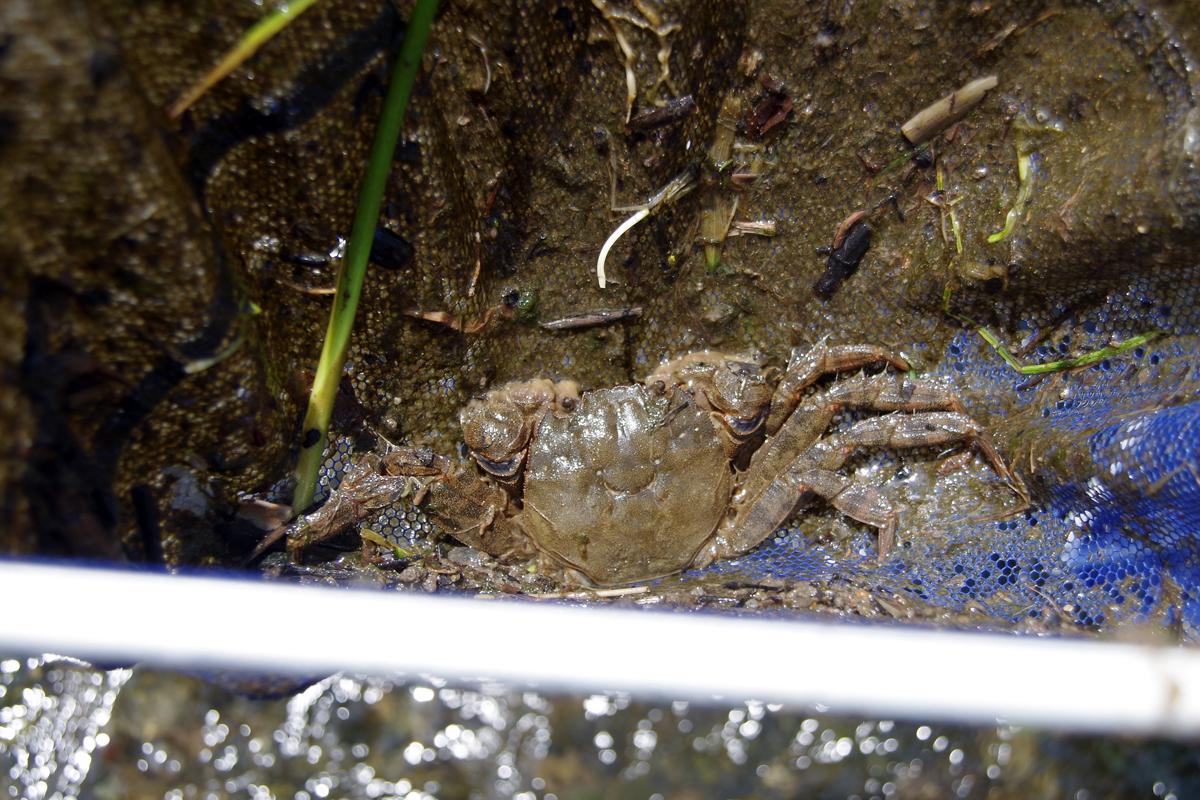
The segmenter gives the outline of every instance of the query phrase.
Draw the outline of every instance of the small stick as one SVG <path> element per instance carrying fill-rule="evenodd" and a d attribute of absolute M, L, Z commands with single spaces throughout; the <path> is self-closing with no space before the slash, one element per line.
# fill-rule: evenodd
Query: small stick
<path fill-rule="evenodd" d="M 470 42 L 480 49 L 485 68 L 485 81 L 481 94 L 486 95 L 490 87 L 492 81 L 492 77 L 488 55 L 487 47 L 479 38 L 472 34 L 467 34 L 467 37 Z"/>
<path fill-rule="evenodd" d="M 646 131 L 672 123 L 697 113 L 698 109 L 692 94 L 688 94 L 681 98 L 669 101 L 663 107 L 654 109 L 632 118 L 627 124 L 627 128 L 631 131 Z"/>
<path fill-rule="evenodd" d="M 534 599 L 578 599 L 619 597 L 643 594 L 648 591 L 649 586 L 635 586 L 621 588 L 590 590 L 584 590 L 568 592 L 558 592 L 534 594 L 526 594 L 525 596 Z"/>
<path fill-rule="evenodd" d="M 613 310 L 601 310 L 582 315 L 539 323 L 541 327 L 551 330 L 563 330 L 597 326 L 613 322 L 637 318 L 642 314 L 642 306 Z"/>
<path fill-rule="evenodd" d="M 596 273 L 600 289 L 606 288 L 605 262 L 609 251 L 618 239 L 627 231 L 655 210 L 659 205 L 672 202 L 690 192 L 697 184 L 695 168 L 691 167 L 678 175 L 665 187 L 648 200 L 644 206 L 637 207 L 634 214 L 614 230 L 603 244 L 597 262 Z"/>
<path fill-rule="evenodd" d="M 764 221 L 736 221 L 731 224 L 727 238 L 740 235 L 756 235 L 768 237 L 774 236 L 776 232 L 776 224 L 775 220 L 766 220 Z"/>
<path fill-rule="evenodd" d="M 858 210 L 847 217 L 840 223 L 835 233 L 831 247 L 832 251 L 840 248 L 849 230 L 858 222 L 870 213 L 868 210 Z"/>
<path fill-rule="evenodd" d="M 637 211 L 617 228 L 608 238 L 602 247 L 598 258 L 596 272 L 599 288 L 605 288 L 607 280 L 605 269 L 605 264 L 608 252 L 620 237 L 651 213 L 651 208 L 648 206 Z"/>

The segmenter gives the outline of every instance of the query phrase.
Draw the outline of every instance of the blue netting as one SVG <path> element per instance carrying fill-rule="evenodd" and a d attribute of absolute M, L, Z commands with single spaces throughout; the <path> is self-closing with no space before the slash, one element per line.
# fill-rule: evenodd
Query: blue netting
<path fill-rule="evenodd" d="M 864 526 L 835 548 L 804 534 L 796 523 L 742 559 L 711 568 L 723 574 L 808 580 L 846 577 L 953 610 L 981 609 L 1005 620 L 1058 615 L 1078 625 L 1103 630 L 1132 623 L 1172 627 L 1188 640 L 1200 636 L 1200 466 L 1200 403 L 1187 402 L 1200 375 L 1192 334 L 1198 329 L 1191 275 L 1184 275 L 1169 289 L 1135 285 L 1125 292 L 1113 293 L 1105 305 L 1067 321 L 1061 328 L 1073 332 L 1041 347 L 1029 357 L 1046 361 L 1090 350 L 1156 328 L 1169 336 L 1086 368 L 1038 380 L 1016 373 L 975 333 L 966 329 L 956 336 L 934 374 L 963 389 L 971 413 L 985 420 L 990 413 L 1002 441 L 1017 442 L 1009 454 L 1036 489 L 1033 507 L 1005 519 L 988 519 L 987 508 L 956 509 L 946 493 L 946 517 L 932 530 L 914 531 L 901 520 L 902 547 L 879 565 L 874 558 L 874 531 Z M 1167 290 L 1175 294 L 1175 309 L 1160 299 Z M 997 497 L 1007 490 L 996 480 Z M 1038 326 L 1023 325 L 1032 337 Z"/>

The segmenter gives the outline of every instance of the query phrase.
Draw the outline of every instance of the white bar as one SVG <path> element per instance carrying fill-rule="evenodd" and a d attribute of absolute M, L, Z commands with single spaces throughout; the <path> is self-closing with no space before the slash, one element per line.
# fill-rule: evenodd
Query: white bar
<path fill-rule="evenodd" d="M 976 634 L 908 628 L 736 618 L 705 613 L 673 613 L 573 607 L 557 604 L 316 588 L 207 577 L 157 575 L 87 568 L 49 566 L 0 561 L 0 652 L 57 652 L 93 660 L 136 660 L 163 666 L 309 672 L 422 673 L 461 683 L 486 679 L 576 693 L 618 690 L 674 699 L 777 702 L 869 717 L 992 725 L 998 721 L 1075 731 L 1193 735 L 1200 733 L 1200 650 L 1091 641 Z"/>

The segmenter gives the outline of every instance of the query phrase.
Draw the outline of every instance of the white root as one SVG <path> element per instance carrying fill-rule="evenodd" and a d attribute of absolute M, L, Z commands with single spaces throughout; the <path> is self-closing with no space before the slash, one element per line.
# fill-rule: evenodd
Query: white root
<path fill-rule="evenodd" d="M 652 208 L 648 206 L 639 210 L 618 227 L 606 240 L 599 254 L 596 272 L 600 289 L 606 288 L 605 263 L 609 250 L 622 235 L 640 221 L 650 214 Z"/>

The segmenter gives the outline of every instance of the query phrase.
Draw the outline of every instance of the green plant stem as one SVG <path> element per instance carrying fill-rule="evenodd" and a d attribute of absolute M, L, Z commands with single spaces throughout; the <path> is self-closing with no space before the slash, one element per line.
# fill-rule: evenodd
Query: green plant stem
<path fill-rule="evenodd" d="M 1118 344 L 1105 347 L 1074 358 L 1039 364 L 1026 365 L 1019 362 L 1016 358 L 990 330 L 981 326 L 969 317 L 950 311 L 949 304 L 951 289 L 946 287 L 943 293 L 943 301 L 944 313 L 972 327 L 992 348 L 996 350 L 1005 362 L 1018 373 L 1024 375 L 1043 374 L 1085 366 L 1122 353 L 1153 340 L 1162 335 L 1157 330 L 1132 337 Z"/>
<path fill-rule="evenodd" d="M 877 174 L 877 176 L 882 176 L 914 157 L 916 153 L 926 150 L 928 147 L 928 143 L 925 143 L 895 158 L 881 170 Z"/>
<path fill-rule="evenodd" d="M 297 470 L 293 510 L 299 512 L 311 505 L 315 492 L 322 455 L 327 444 L 329 422 L 346 359 L 350 335 L 380 211 L 384 191 L 405 111 L 420 64 L 420 59 L 437 6 L 437 0 L 417 0 L 409 19 L 372 145 L 346 252 L 339 268 L 335 298 L 301 434 L 303 443 Z"/>

